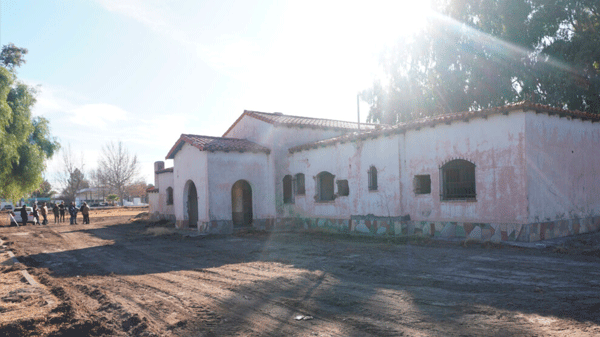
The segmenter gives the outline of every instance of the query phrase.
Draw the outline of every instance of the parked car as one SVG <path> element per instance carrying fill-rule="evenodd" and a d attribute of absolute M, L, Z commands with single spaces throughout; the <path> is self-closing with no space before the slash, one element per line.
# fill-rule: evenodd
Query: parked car
<path fill-rule="evenodd" d="M 22 223 L 21 212 L 21 208 L 15 208 L 13 212 L 13 216 L 11 219 L 11 225 L 15 225 L 13 221 L 17 221 L 20 225 Z M 32 207 L 27 207 L 26 209 L 28 214 L 27 221 L 29 223 L 34 223 L 33 211 Z"/>
<path fill-rule="evenodd" d="M 11 211 L 12 211 L 14 207 L 13 206 L 13 205 L 8 204 L 2 207 L 2 211 L 6 210 Z"/>

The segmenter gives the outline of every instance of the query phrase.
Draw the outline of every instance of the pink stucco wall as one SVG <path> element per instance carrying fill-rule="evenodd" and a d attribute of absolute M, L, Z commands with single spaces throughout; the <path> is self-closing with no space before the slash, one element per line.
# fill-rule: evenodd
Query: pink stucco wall
<path fill-rule="evenodd" d="M 600 123 L 562 117 L 557 115 L 537 114 L 531 112 L 526 115 L 526 136 L 527 141 L 526 154 L 529 206 L 528 222 L 539 222 L 564 219 L 586 218 L 600 214 L 600 146 Z"/>
<path fill-rule="evenodd" d="M 348 219 L 354 215 L 363 215 L 370 214 L 383 217 L 400 215 L 400 201 L 398 149 L 398 139 L 394 136 L 343 143 L 294 153 L 289 158 L 291 174 L 305 173 L 306 196 L 296 196 L 294 204 L 284 205 L 285 216 L 318 217 Z M 335 175 L 335 180 L 348 180 L 349 186 L 349 195 L 337 197 L 334 201 L 320 202 L 315 201 L 316 189 L 316 176 L 323 170 Z M 371 165 L 377 167 L 378 177 L 378 190 L 369 191 L 368 184 L 368 171 Z"/>
<path fill-rule="evenodd" d="M 349 218 L 353 215 L 400 216 L 410 215 L 413 221 L 442 221 L 488 223 L 523 223 L 527 221 L 527 192 L 525 160 L 525 113 L 518 112 L 507 115 L 491 115 L 488 119 L 476 118 L 467 122 L 463 121 L 454 122 L 450 125 L 443 124 L 418 130 L 410 130 L 404 133 L 297 152 L 289 156 L 290 174 L 302 173 L 306 174 L 306 196 L 296 196 L 294 205 L 285 205 L 285 216 L 298 215 L 308 217 Z M 468 201 L 443 201 L 440 197 L 440 166 L 453 159 L 465 159 L 475 164 L 477 199 Z M 328 203 L 317 203 L 314 199 L 316 185 L 314 177 L 321 171 L 327 171 L 335 175 L 335 179 L 348 179 L 350 188 L 350 195 Z M 431 175 L 431 194 L 415 194 L 413 180 L 416 175 Z M 367 171 L 372 164 L 378 169 L 378 191 L 369 191 Z"/>
<path fill-rule="evenodd" d="M 158 211 L 162 214 L 174 216 L 174 205 L 167 205 L 167 188 L 173 188 L 174 184 L 173 173 L 171 172 L 164 172 L 156 175 L 156 185 L 159 190 L 158 196 L 157 207 Z"/>
<path fill-rule="evenodd" d="M 232 187 L 239 180 L 246 180 L 252 188 L 253 214 L 253 219 L 275 218 L 275 203 L 273 197 L 273 172 L 269 155 L 265 153 L 237 152 L 211 152 L 207 153 L 208 165 L 209 220 L 232 220 Z"/>
<path fill-rule="evenodd" d="M 175 155 L 174 162 L 174 210 L 175 216 L 178 222 L 188 220 L 186 193 L 186 183 L 191 180 L 196 187 L 198 199 L 198 219 L 199 223 L 205 222 L 209 221 L 208 202 L 208 194 L 207 153 L 196 148 L 188 144 L 184 144 L 179 152 Z"/>
<path fill-rule="evenodd" d="M 466 121 L 456 121 L 449 125 L 443 124 L 417 130 L 410 130 L 400 139 L 401 183 L 403 199 L 402 212 L 410 215 L 412 220 L 501 223 L 524 223 L 527 218 L 527 197 L 526 170 L 524 161 L 525 149 L 525 114 L 521 112 L 514 112 L 507 115 L 491 115 L 487 119 L 477 118 Z M 440 166 L 453 159 L 463 159 L 475 164 L 476 201 L 443 201 L 440 197 Z M 416 195 L 413 186 L 414 175 L 430 174 L 431 180 L 431 194 Z"/>
<path fill-rule="evenodd" d="M 326 139 L 341 135 L 343 132 L 339 130 L 317 128 L 303 127 L 276 126 L 245 115 L 225 136 L 250 140 L 271 149 L 270 164 L 274 169 L 274 188 L 272 191 L 276 207 L 278 216 L 284 216 L 285 211 L 283 205 L 283 190 L 282 181 L 284 176 L 288 174 L 295 174 L 290 172 L 290 162 L 288 156 L 288 151 L 291 147 L 308 143 L 314 141 Z"/>

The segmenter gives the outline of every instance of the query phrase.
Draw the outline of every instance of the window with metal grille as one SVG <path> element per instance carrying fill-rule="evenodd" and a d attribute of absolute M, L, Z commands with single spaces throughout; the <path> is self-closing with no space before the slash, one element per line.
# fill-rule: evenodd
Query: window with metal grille
<path fill-rule="evenodd" d="M 377 176 L 377 169 L 373 166 L 371 166 L 368 171 L 368 187 L 369 191 L 374 191 L 378 189 Z"/>
<path fill-rule="evenodd" d="M 299 195 L 305 195 L 305 175 L 302 173 L 298 173 L 295 177 L 295 184 L 296 188 L 295 189 L 296 193 L 294 194 Z"/>
<path fill-rule="evenodd" d="M 415 194 L 430 194 L 431 192 L 431 182 L 430 175 L 416 175 L 414 178 L 414 188 Z"/>
<path fill-rule="evenodd" d="M 458 159 L 447 163 L 441 168 L 442 186 L 441 200 L 474 200 L 476 197 L 475 170 L 475 165 L 467 160 Z"/>

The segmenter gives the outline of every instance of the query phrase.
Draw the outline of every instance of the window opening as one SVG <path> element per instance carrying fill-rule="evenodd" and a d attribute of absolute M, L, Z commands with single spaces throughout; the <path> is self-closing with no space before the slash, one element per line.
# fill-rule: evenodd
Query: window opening
<path fill-rule="evenodd" d="M 349 189 L 348 180 L 337 180 L 336 183 L 337 183 L 338 191 L 338 195 L 341 196 L 348 196 L 349 194 Z"/>
<path fill-rule="evenodd" d="M 172 205 L 173 203 L 173 189 L 172 187 L 168 187 L 166 191 L 167 191 L 167 200 L 166 204 L 168 205 Z"/>
<path fill-rule="evenodd" d="M 377 176 L 377 169 L 373 166 L 372 165 L 369 169 L 368 174 L 368 187 L 369 191 L 374 191 L 378 189 Z"/>
<path fill-rule="evenodd" d="M 441 168 L 442 184 L 442 200 L 471 200 L 476 198 L 475 171 L 475 165 L 467 160 L 457 159 L 447 163 Z"/>
<path fill-rule="evenodd" d="M 292 176 L 290 175 L 286 175 L 283 179 L 283 200 L 284 204 L 288 204 L 293 202 L 292 194 Z"/>
<path fill-rule="evenodd" d="M 416 175 L 414 178 L 414 188 L 415 194 L 430 194 L 431 192 L 431 182 L 430 175 Z"/>
<path fill-rule="evenodd" d="M 324 171 L 317 175 L 317 190 L 318 194 L 316 199 L 319 201 L 327 201 L 334 200 L 334 175 L 328 172 Z"/>
<path fill-rule="evenodd" d="M 298 173 L 295 177 L 295 186 L 296 195 L 305 195 L 305 175 L 302 173 Z"/>

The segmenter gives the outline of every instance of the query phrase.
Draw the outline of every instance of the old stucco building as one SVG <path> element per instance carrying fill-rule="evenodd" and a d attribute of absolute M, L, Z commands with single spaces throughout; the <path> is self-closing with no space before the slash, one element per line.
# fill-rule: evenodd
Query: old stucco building
<path fill-rule="evenodd" d="M 496 108 L 437 116 L 394 126 L 362 124 L 360 134 L 356 123 L 249 111 L 245 111 L 221 138 L 183 134 L 165 157 L 174 161 L 173 168 L 164 168 L 164 162 L 155 162 L 155 187 L 150 194 L 151 211 L 161 217 L 175 219 L 178 227 L 216 233 L 230 233 L 235 227 L 251 226 L 261 229 L 292 228 L 325 228 L 336 231 L 396 235 L 423 235 L 472 238 L 497 241 L 532 241 L 600 230 L 600 120 L 598 116 L 525 102 Z"/>

